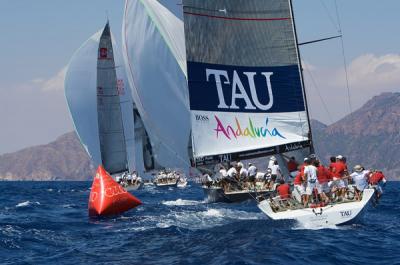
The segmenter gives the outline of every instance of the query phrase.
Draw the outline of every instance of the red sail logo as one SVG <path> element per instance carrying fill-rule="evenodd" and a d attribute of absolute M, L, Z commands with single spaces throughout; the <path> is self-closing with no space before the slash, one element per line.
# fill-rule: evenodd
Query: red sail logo
<path fill-rule="evenodd" d="M 103 59 L 107 58 L 107 48 L 100 48 L 100 53 L 99 51 L 100 55 L 100 58 Z"/>

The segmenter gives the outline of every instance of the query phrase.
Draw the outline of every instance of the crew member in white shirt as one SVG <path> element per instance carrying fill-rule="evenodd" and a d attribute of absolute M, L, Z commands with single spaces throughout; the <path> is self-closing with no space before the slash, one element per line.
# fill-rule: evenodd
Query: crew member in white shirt
<path fill-rule="evenodd" d="M 249 182 L 252 183 L 253 187 L 254 189 L 256 185 L 256 181 L 257 169 L 252 163 L 248 163 L 248 172 Z"/>
<path fill-rule="evenodd" d="M 318 187 L 317 170 L 315 166 L 311 164 L 311 160 L 308 158 L 305 162 L 306 166 L 304 168 L 304 177 L 306 181 L 305 199 L 304 203 L 304 207 L 306 207 L 310 200 L 310 196 L 312 195 L 314 189 Z M 320 191 L 317 192 L 320 193 Z"/>
<path fill-rule="evenodd" d="M 364 169 L 361 165 L 357 165 L 354 167 L 354 171 L 350 176 L 351 178 L 354 182 L 356 186 L 355 193 L 356 198 L 357 200 L 361 200 L 361 194 L 363 191 L 368 185 L 368 176 L 370 172 L 369 170 L 364 170 Z"/>
<path fill-rule="evenodd" d="M 269 162 L 268 163 L 268 167 L 266 168 L 272 168 L 272 167 L 275 163 L 275 161 L 277 161 L 275 157 L 276 156 L 271 156 Z"/>

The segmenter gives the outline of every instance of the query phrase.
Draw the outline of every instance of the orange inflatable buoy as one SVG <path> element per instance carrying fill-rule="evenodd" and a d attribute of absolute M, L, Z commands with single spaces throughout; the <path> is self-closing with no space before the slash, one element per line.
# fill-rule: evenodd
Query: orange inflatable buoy
<path fill-rule="evenodd" d="M 143 203 L 128 192 L 111 177 L 100 164 L 95 175 L 93 182 L 90 194 L 88 208 L 89 216 L 104 216 L 115 215 L 120 214 Z"/>

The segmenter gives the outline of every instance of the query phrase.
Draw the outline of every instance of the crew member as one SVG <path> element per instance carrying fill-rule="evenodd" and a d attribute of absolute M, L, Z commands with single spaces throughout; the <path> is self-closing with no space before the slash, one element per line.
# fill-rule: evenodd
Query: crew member
<path fill-rule="evenodd" d="M 256 181 L 257 169 L 252 163 L 248 163 L 248 172 L 249 182 L 252 183 L 254 189 L 256 186 Z"/>
<path fill-rule="evenodd" d="M 381 171 L 376 171 L 376 170 L 372 172 L 369 178 L 369 184 L 376 186 L 375 188 L 377 192 L 377 198 L 380 198 L 383 192 L 382 186 L 383 187 L 386 183 L 387 181 L 384 175 Z"/>
<path fill-rule="evenodd" d="M 287 163 L 287 167 L 290 175 L 291 177 L 295 177 L 297 175 L 298 171 L 298 166 L 299 166 L 295 159 L 296 158 L 292 156 Z"/>
<path fill-rule="evenodd" d="M 306 183 L 305 200 L 304 207 L 306 207 L 310 200 L 310 196 L 312 195 L 315 188 L 317 188 L 318 183 L 317 176 L 317 168 L 313 165 L 312 164 L 310 159 L 308 159 L 305 161 L 306 165 L 304 169 L 304 176 Z"/>
<path fill-rule="evenodd" d="M 361 165 L 357 165 L 354 167 L 354 171 L 350 176 L 351 178 L 354 182 L 356 186 L 355 189 L 355 196 L 357 200 L 361 200 L 361 194 L 363 191 L 368 185 L 368 176 L 370 172 L 368 170 L 364 170 L 364 169 Z"/>
<path fill-rule="evenodd" d="M 282 178 L 279 182 L 280 185 L 277 188 L 277 192 L 279 195 L 281 199 L 289 199 L 290 197 L 291 192 L 290 191 L 290 187 Z"/>

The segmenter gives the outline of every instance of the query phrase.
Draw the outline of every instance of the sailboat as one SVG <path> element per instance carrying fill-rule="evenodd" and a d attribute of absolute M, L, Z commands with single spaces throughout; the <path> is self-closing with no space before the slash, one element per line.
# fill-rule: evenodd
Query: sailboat
<path fill-rule="evenodd" d="M 131 96 L 129 84 L 126 77 L 121 55 L 118 49 L 113 49 L 116 45 L 111 33 L 108 21 L 105 26 L 90 38 L 75 52 L 68 66 L 65 81 L 65 94 L 74 125 L 81 142 L 94 164 L 104 165 L 106 171 L 113 175 L 114 179 L 120 178 L 122 174 L 135 173 L 140 176 L 144 171 L 144 157 L 143 146 L 145 134 L 139 117 L 135 116 L 135 105 Z M 123 185 L 129 189 L 137 189 L 139 182 L 134 185 Z"/>
<path fill-rule="evenodd" d="M 301 159 L 313 153 L 313 145 L 307 101 L 302 74 L 302 70 L 292 9 L 291 0 L 233 0 L 229 1 L 217 0 L 183 0 L 183 7 L 185 30 L 188 88 L 189 92 L 192 140 L 194 162 L 197 168 L 206 168 L 213 173 L 213 165 L 234 161 L 254 161 L 266 163 L 266 157 L 273 155 L 281 159 L 283 154 Z M 324 207 L 290 210 L 275 212 L 271 207 L 269 198 L 258 202 L 258 208 L 273 220 L 288 219 L 319 225 L 348 223 L 357 219 L 371 200 L 374 191 L 366 188 L 361 201 L 330 205 Z M 284 167 L 284 163 L 279 164 Z"/>
<path fill-rule="evenodd" d="M 160 171 L 161 176 L 164 171 L 182 170 L 187 176 L 190 167 L 189 150 L 188 142 L 190 142 L 190 126 L 186 76 L 186 64 L 183 22 L 157 1 L 151 0 L 126 0 L 125 4 L 122 31 L 122 52 L 129 84 L 132 89 L 132 95 L 150 142 L 153 156 L 155 175 Z"/>

